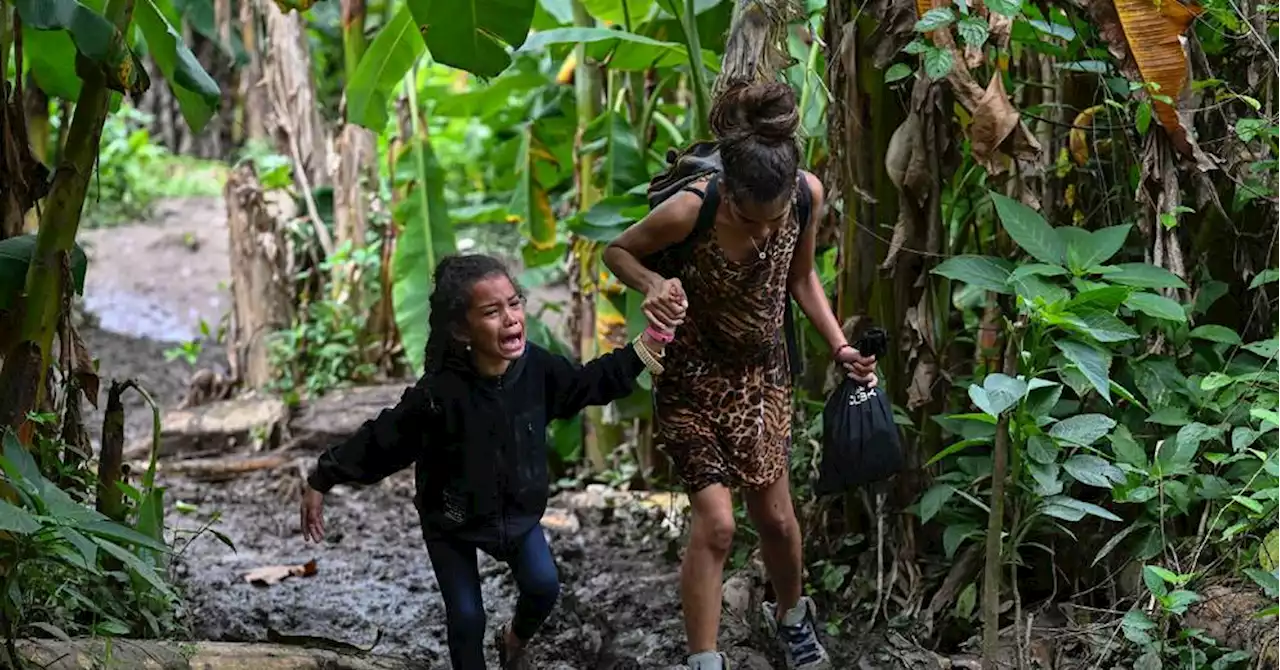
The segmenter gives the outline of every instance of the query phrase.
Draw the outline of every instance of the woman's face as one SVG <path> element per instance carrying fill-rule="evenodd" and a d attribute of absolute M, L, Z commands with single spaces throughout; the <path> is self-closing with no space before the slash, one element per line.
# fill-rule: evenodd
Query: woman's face
<path fill-rule="evenodd" d="M 470 345 L 478 366 L 482 371 L 495 369 L 499 372 L 505 368 L 505 363 L 519 358 L 524 352 L 526 346 L 524 301 L 508 277 L 498 274 L 480 280 L 473 285 L 466 317 L 467 331 L 461 339 Z"/>
<path fill-rule="evenodd" d="M 781 225 L 790 213 L 792 200 L 789 193 L 771 202 L 756 202 L 746 198 L 728 198 L 730 211 L 736 219 L 745 224 L 775 228 Z"/>

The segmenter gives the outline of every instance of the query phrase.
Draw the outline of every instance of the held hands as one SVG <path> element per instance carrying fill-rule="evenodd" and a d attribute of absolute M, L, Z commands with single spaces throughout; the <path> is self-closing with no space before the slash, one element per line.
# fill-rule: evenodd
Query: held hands
<path fill-rule="evenodd" d="M 657 356 L 661 356 L 666 344 L 670 342 L 677 327 L 684 322 L 687 308 L 687 299 L 679 279 L 665 279 L 655 283 L 646 296 L 642 308 L 650 325 L 641 336 L 644 345 Z"/>
<path fill-rule="evenodd" d="M 323 505 L 324 494 L 307 486 L 303 494 L 301 505 L 301 524 L 304 540 L 320 543 L 324 536 Z"/>
<path fill-rule="evenodd" d="M 864 356 L 851 345 L 846 343 L 837 348 L 834 354 L 835 361 L 844 367 L 849 377 L 869 388 L 875 388 L 879 382 L 875 373 L 876 357 Z"/>
<path fill-rule="evenodd" d="M 657 329 L 664 332 L 672 332 L 684 322 L 687 305 L 687 298 L 679 279 L 664 279 L 654 283 L 650 288 L 643 303 L 642 308 L 649 323 Z"/>

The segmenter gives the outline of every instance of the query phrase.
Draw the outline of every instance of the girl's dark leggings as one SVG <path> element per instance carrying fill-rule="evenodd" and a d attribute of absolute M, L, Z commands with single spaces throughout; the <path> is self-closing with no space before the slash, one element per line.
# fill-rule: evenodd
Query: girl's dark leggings
<path fill-rule="evenodd" d="M 448 645 L 454 670 L 485 670 L 484 652 L 486 620 L 477 560 L 478 544 L 462 540 L 446 538 L 428 541 L 427 548 L 446 608 Z M 525 641 L 531 639 L 552 611 L 556 603 L 560 588 L 557 570 L 542 527 L 538 525 L 515 543 L 514 551 L 503 557 L 512 570 L 519 592 L 512 628 L 516 636 Z"/>

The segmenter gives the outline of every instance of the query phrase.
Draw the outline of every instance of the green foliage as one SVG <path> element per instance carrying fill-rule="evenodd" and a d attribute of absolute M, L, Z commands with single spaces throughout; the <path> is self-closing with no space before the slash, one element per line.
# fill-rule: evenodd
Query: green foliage
<path fill-rule="evenodd" d="M 0 489 L 8 492 L 0 504 L 0 564 L 8 567 L 2 578 L 7 639 L 29 634 L 162 636 L 174 631 L 173 611 L 178 598 L 166 578 L 169 550 L 161 540 L 161 528 L 154 525 L 162 491 L 125 489 L 135 504 L 132 523 L 113 522 L 45 477 L 31 455 L 11 433 L 5 432 L 0 467 L 4 475 Z"/>
<path fill-rule="evenodd" d="M 171 85 L 183 116 L 192 132 L 200 132 L 219 106 L 221 94 L 217 85 L 201 66 L 174 26 L 181 26 L 181 19 L 170 0 L 136 0 L 134 18 L 147 44 L 150 54 Z"/>
<path fill-rule="evenodd" d="M 433 4 L 432 0 L 405 0 L 418 26 L 429 26 L 424 35 L 427 48 L 436 62 L 470 72 L 483 77 L 497 76 L 511 63 L 506 47 L 519 48 L 528 37 L 536 0 L 460 0 L 459 5 Z"/>
<path fill-rule="evenodd" d="M 36 234 L 28 234 L 0 240 L 0 310 L 10 310 L 23 292 L 27 275 L 36 244 Z M 74 245 L 71 256 L 72 287 L 76 295 L 82 295 L 87 265 L 87 257 L 80 245 Z"/>
<path fill-rule="evenodd" d="M 993 443 L 997 416 L 1009 415 L 1011 492 L 1006 493 L 1006 508 L 1017 524 L 1007 529 L 1006 560 L 1025 565 L 1025 549 L 1047 550 L 1063 538 L 1093 553 L 1093 564 L 1179 557 L 1184 565 L 1225 559 L 1243 571 L 1262 553 L 1260 538 L 1274 531 L 1277 506 L 1277 424 L 1274 409 L 1280 401 L 1274 338 L 1244 345 L 1238 333 L 1219 325 L 1190 326 L 1204 309 L 1188 308 L 1154 290 L 1183 287 L 1183 281 L 1162 269 L 1139 263 L 1109 264 L 1123 249 L 1129 226 L 1098 229 L 1052 228 L 1036 211 L 996 193 L 990 195 L 1006 234 L 1037 262 L 1010 264 L 1003 259 L 970 256 L 948 259 L 934 273 L 1013 297 L 1024 325 L 1009 336 L 1021 338 L 1017 375 L 985 374 L 968 387 L 969 398 L 979 413 L 943 415 L 936 420 L 958 441 L 932 459 L 946 467 L 915 507 L 922 521 L 944 524 L 947 555 L 953 555 L 967 540 L 981 541 L 991 462 L 976 448 Z M 1187 588 L 1197 575 L 1175 575 L 1154 562 L 1144 567 L 1144 580 L 1164 617 L 1179 617 L 1199 596 Z M 1149 634 L 1156 624 L 1137 610 L 1125 618 L 1125 635 L 1153 659 L 1173 662 L 1205 652 Z M 1150 351 L 1143 338 L 1160 338 L 1166 346 Z M 1177 531 L 1198 522 L 1204 524 L 1197 535 Z M 1270 583 L 1266 572 L 1250 578 Z M 969 504 L 947 504 L 956 495 Z"/>
<path fill-rule="evenodd" d="M 349 302 L 329 295 L 304 299 L 290 328 L 272 333 L 269 340 L 269 349 L 273 368 L 278 375 L 271 387 L 292 403 L 306 397 L 322 395 L 328 391 L 371 379 L 376 371 L 368 356 L 367 312 L 356 312 Z M 335 268 L 343 267 L 359 278 L 364 295 L 376 295 L 381 268 L 380 242 L 375 241 L 362 248 L 352 249 L 348 243 L 343 245 L 319 265 L 318 272 L 329 277 Z M 187 356 L 183 349 L 175 355 Z"/>
<path fill-rule="evenodd" d="M 157 200 L 164 197 L 219 196 L 225 177 L 225 168 L 212 162 L 175 156 L 160 145 L 153 142 L 148 129 L 153 121 L 152 116 L 130 106 L 122 106 L 116 113 L 108 116 L 103 129 L 95 177 L 91 180 L 85 204 L 85 227 L 106 226 L 131 222 L 150 216 L 152 207 Z"/>
<path fill-rule="evenodd" d="M 392 291 L 396 320 L 407 357 L 416 371 L 422 371 L 425 361 L 425 347 L 429 333 L 429 299 L 433 286 L 434 271 L 440 259 L 456 250 L 456 238 L 444 198 L 442 170 L 432 151 L 431 143 L 424 138 L 415 140 L 397 163 L 398 182 L 406 187 L 406 194 L 394 211 L 394 219 L 399 231 L 395 254 L 392 261 Z"/>
<path fill-rule="evenodd" d="M 36 31 L 58 31 L 68 36 L 70 40 L 45 40 L 42 45 L 47 48 L 73 48 L 59 53 L 43 54 L 38 63 L 42 67 L 59 69 L 57 75 L 47 69 L 45 78 L 58 81 L 63 89 L 69 88 L 68 73 L 78 76 L 75 70 L 77 53 L 100 67 L 110 89 L 120 92 L 141 93 L 149 87 L 149 81 L 141 61 L 130 47 L 121 31 L 99 12 L 75 0 L 16 0 L 16 7 L 24 25 Z"/>
<path fill-rule="evenodd" d="M 347 121 L 381 132 L 386 125 L 392 92 L 427 48 L 407 5 L 397 10 L 390 22 L 379 31 L 366 50 L 351 80 L 346 87 Z"/>

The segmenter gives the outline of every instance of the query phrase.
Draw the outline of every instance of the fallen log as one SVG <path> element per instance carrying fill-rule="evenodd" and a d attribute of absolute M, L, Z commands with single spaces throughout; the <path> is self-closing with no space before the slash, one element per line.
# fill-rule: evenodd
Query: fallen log
<path fill-rule="evenodd" d="M 430 668 L 433 661 L 413 661 L 392 657 L 367 654 L 343 653 L 327 649 L 315 649 L 276 644 L 207 642 L 181 642 L 115 639 L 86 639 L 69 641 L 43 639 L 18 641 L 18 653 L 29 665 L 48 670 L 89 670 L 94 668 L 115 667 L 142 670 L 416 670 Z"/>
<path fill-rule="evenodd" d="M 230 480 L 247 473 L 278 468 L 293 465 L 296 460 L 303 457 L 301 453 L 279 451 L 257 456 L 230 456 L 214 458 L 200 458 L 158 463 L 157 471 L 164 474 L 174 474 L 183 475 L 194 479 L 213 482 Z"/>
<path fill-rule="evenodd" d="M 162 415 L 159 453 L 162 458 L 192 452 L 219 452 L 253 444 L 265 449 L 278 446 L 287 427 L 290 414 L 288 407 L 279 398 L 263 395 L 251 395 L 245 397 L 211 403 L 193 408 L 169 410 Z M 151 437 L 135 442 L 125 449 L 124 458 L 131 461 L 148 460 L 152 444 Z"/>
<path fill-rule="evenodd" d="M 309 450 L 323 450 L 343 441 L 354 433 L 364 421 L 375 418 L 381 410 L 395 406 L 410 383 L 395 383 L 333 390 L 320 397 L 308 401 L 298 408 L 289 423 L 292 444 Z"/>

